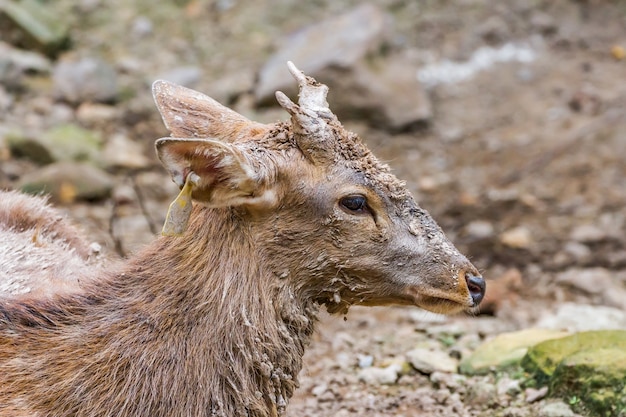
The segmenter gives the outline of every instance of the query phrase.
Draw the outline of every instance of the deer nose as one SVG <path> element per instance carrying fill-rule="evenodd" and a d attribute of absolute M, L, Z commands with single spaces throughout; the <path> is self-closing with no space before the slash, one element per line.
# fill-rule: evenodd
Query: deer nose
<path fill-rule="evenodd" d="M 469 292 L 474 304 L 474 306 L 478 306 L 484 297 L 486 289 L 486 284 L 482 276 L 476 276 L 468 272 L 465 274 L 465 278 Z"/>

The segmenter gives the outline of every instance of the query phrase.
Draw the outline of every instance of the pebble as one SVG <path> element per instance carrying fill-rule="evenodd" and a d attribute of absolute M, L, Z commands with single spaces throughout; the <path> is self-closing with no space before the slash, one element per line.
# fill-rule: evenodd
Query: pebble
<path fill-rule="evenodd" d="M 298 31 L 284 40 L 284 46 L 274 53 L 259 72 L 259 78 L 255 93 L 256 101 L 274 100 L 275 91 L 279 90 L 288 93 L 294 91 L 293 80 L 290 76 L 285 64 L 288 60 L 292 60 L 300 70 L 311 76 L 316 77 L 321 69 L 335 65 L 344 68 L 348 68 L 372 51 L 379 49 L 387 36 L 388 16 L 378 8 L 370 4 L 363 4 L 343 14 L 332 17 Z"/>
<path fill-rule="evenodd" d="M 70 203 L 76 200 L 100 200 L 109 196 L 114 184 L 113 178 L 107 173 L 87 163 L 65 162 L 58 162 L 25 175 L 21 178 L 17 185 L 21 190 L 31 193 L 38 193 L 42 192 L 50 194 L 53 200 L 64 203 Z"/>
<path fill-rule="evenodd" d="M 500 240 L 502 244 L 511 248 L 518 249 L 529 249 L 533 242 L 532 235 L 529 229 L 523 226 L 517 227 L 506 231 L 500 235 Z"/>
<path fill-rule="evenodd" d="M 421 348 L 417 348 L 406 353 L 406 356 L 411 365 L 420 372 L 426 374 L 431 374 L 434 372 L 440 372 L 457 373 L 458 361 L 450 356 L 445 352 L 439 351 L 434 351 Z"/>
<path fill-rule="evenodd" d="M 538 389 L 530 388 L 528 388 L 524 391 L 525 395 L 525 401 L 528 403 L 532 403 L 542 399 L 548 394 L 548 390 L 549 390 L 548 386 L 545 386 Z"/>
<path fill-rule="evenodd" d="M 75 115 L 77 120 L 83 125 L 104 127 L 104 125 L 111 122 L 118 117 L 118 111 L 116 107 L 104 104 L 97 103 L 85 102 L 78 107 Z"/>
<path fill-rule="evenodd" d="M 573 229 L 570 236 L 572 240 L 583 243 L 590 243 L 599 242 L 606 239 L 608 235 L 603 229 L 595 225 L 591 224 L 586 224 L 584 225 L 580 225 Z"/>
<path fill-rule="evenodd" d="M 133 141 L 125 135 L 121 134 L 115 134 L 109 138 L 102 153 L 102 158 L 104 162 L 108 167 L 134 169 L 144 168 L 148 166 L 150 162 L 143 152 L 142 146 L 138 143 Z"/>
<path fill-rule="evenodd" d="M 507 395 L 514 397 L 521 393 L 520 381 L 518 380 L 511 379 L 507 377 L 503 377 L 497 382 L 496 389 L 498 396 L 502 396 Z"/>
<path fill-rule="evenodd" d="M 576 415 L 571 409 L 568 405 L 561 401 L 555 401 L 547 404 L 541 407 L 539 411 L 538 417 L 575 417 Z"/>
<path fill-rule="evenodd" d="M 560 273 L 556 275 L 555 282 L 578 289 L 588 294 L 600 294 L 606 291 L 610 291 L 615 285 L 613 277 L 614 274 L 605 268 L 597 267 L 598 268 L 577 269 L 573 268 Z"/>
<path fill-rule="evenodd" d="M 373 356 L 369 355 L 358 355 L 358 366 L 361 368 L 367 368 L 372 366 L 374 360 Z"/>
<path fill-rule="evenodd" d="M 91 101 L 96 102 L 110 102 L 116 99 L 118 91 L 118 86 L 117 75 L 113 67 L 101 58 L 93 57 L 88 57 L 77 59 L 65 59 L 58 62 L 53 71 L 53 88 L 55 97 L 73 103 L 78 103 Z"/>
<path fill-rule="evenodd" d="M 626 328 L 626 312 L 620 309 L 604 306 L 596 306 L 584 304 L 568 303 L 562 303 L 555 312 L 547 312 L 535 325 L 540 328 L 573 331 L 604 330 Z"/>
<path fill-rule="evenodd" d="M 493 237 L 494 233 L 494 227 L 492 223 L 488 221 L 482 220 L 476 220 L 469 223 L 465 226 L 465 232 L 470 238 L 477 239 L 487 239 Z"/>
<path fill-rule="evenodd" d="M 376 367 L 371 367 L 363 369 L 358 373 L 358 379 L 369 385 L 389 385 L 393 384 L 397 381 L 402 370 L 402 365 L 398 363 L 393 363 L 384 368 Z"/>

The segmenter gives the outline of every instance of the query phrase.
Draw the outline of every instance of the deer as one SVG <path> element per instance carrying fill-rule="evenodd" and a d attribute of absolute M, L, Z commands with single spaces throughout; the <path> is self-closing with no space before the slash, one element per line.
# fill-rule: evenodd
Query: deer
<path fill-rule="evenodd" d="M 476 268 L 457 249 L 386 164 L 379 161 L 357 135 L 346 130 L 328 107 L 327 86 L 302 73 L 289 61 L 288 68 L 300 87 L 297 104 L 280 91 L 275 98 L 291 119 L 270 124 L 254 122 L 201 93 L 161 80 L 153 84 L 153 96 L 170 136 L 156 140 L 157 157 L 181 191 L 170 207 L 162 235 L 128 259 L 94 265 L 86 238 L 42 198 L 13 191 L 0 191 L 0 284 L 0 362 L 0 417 L 238 416 L 261 417 L 286 415 L 288 401 L 298 386 L 298 375 L 321 308 L 332 314 L 346 314 L 351 306 L 410 305 L 441 314 L 474 313 L 485 293 L 485 281 Z"/>

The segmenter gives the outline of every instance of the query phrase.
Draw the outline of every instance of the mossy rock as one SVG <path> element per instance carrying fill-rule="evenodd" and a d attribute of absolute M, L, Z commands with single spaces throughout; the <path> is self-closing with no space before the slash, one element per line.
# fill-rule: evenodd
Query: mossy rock
<path fill-rule="evenodd" d="M 559 339 L 542 342 L 531 348 L 523 359 L 522 364 L 525 370 L 533 374 L 538 383 L 549 385 L 550 394 L 566 398 L 579 398 L 582 402 L 581 406 L 595 416 L 607 417 L 626 416 L 626 331 L 616 330 L 614 331 L 597 331 L 583 332 Z"/>
<path fill-rule="evenodd" d="M 546 340 L 567 336 L 569 332 L 541 329 L 528 329 L 515 332 L 501 334 L 479 346 L 472 355 L 464 359 L 460 365 L 460 372 L 468 375 L 483 374 L 493 371 L 500 371 L 518 366 L 520 362 L 527 352 L 529 347 Z"/>

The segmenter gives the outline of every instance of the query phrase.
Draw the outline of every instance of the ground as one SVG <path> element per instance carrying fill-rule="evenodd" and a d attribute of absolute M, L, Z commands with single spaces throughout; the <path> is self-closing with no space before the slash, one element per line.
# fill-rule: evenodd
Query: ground
<path fill-rule="evenodd" d="M 307 355 L 300 388 L 290 404 L 290 416 L 545 416 L 551 400 L 542 399 L 531 403 L 512 375 L 494 374 L 478 377 L 403 369 L 395 381 L 368 380 L 364 369 L 406 362 L 406 353 L 420 346 L 458 359 L 467 355 L 482 341 L 498 333 L 530 327 L 566 302 L 626 308 L 626 211 L 626 81 L 626 2 L 602 0 L 512 1 L 464 0 L 419 2 L 383 0 L 374 3 L 394 17 L 394 34 L 389 47 L 411 57 L 417 71 L 448 60 L 459 65 L 473 62 L 481 47 L 497 51 L 509 44 L 531 52 L 530 59 L 495 62 L 458 81 L 439 80 L 424 86 L 433 114 L 428 121 L 393 133 L 361 119 L 342 120 L 347 127 L 357 132 L 380 158 L 387 161 L 463 253 L 467 254 L 487 278 L 489 297 L 481 315 L 442 319 L 410 308 L 354 309 L 344 318 L 324 315 Z M 107 168 L 114 180 L 113 196 L 97 203 L 70 200 L 60 206 L 86 229 L 91 239 L 102 244 L 105 252 L 127 255 L 153 237 L 176 191 L 152 154 L 153 140 L 167 134 L 149 97 L 149 83 L 168 71 L 184 68 L 199 76 L 194 87 L 262 122 L 287 117 L 274 108 L 255 108 L 251 95 L 258 70 L 289 33 L 347 10 L 359 2 L 235 1 L 176 1 L 160 3 L 87 0 L 57 2 L 70 21 L 72 45 L 62 58 L 96 56 L 113 63 L 122 95 L 112 105 L 115 114 L 101 123 L 80 119 L 80 105 L 53 98 L 51 80 L 46 76 L 28 76 L 15 88 L 6 83 L 1 92 L 0 134 L 19 129 L 38 132 L 60 123 L 79 119 L 109 142 L 119 133 L 139 144 L 147 160 L 140 167 Z M 13 187 L 38 165 L 6 152 L 0 152 L 0 186 Z"/>

